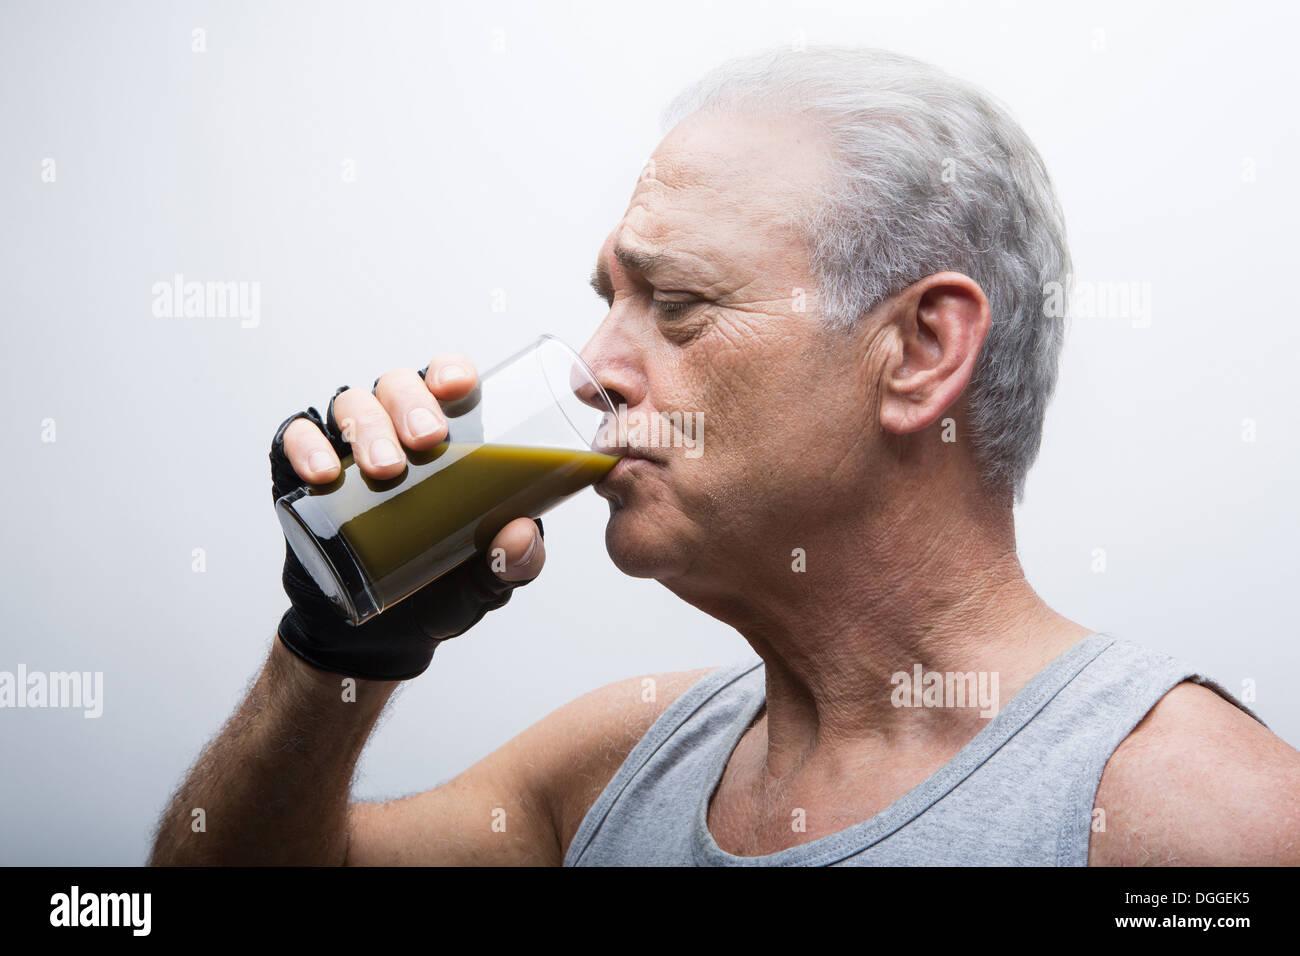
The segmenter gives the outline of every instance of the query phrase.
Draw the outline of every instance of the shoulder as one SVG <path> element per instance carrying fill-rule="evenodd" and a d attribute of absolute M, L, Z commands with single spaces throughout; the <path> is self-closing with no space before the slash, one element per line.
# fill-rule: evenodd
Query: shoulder
<path fill-rule="evenodd" d="M 699 669 L 643 675 L 622 680 L 592 690 L 551 713 L 535 727 L 552 745 L 556 771 L 551 777 L 553 814 L 562 849 L 566 850 L 586 814 L 632 750 L 660 716 L 688 690 L 719 667 L 708 667 Z"/>
<path fill-rule="evenodd" d="M 1208 687 L 1187 680 L 1168 691 L 1113 753 L 1104 769 L 1095 799 L 1096 814 L 1089 855 L 1089 865 L 1300 865 L 1300 754 L 1252 717 Z"/>

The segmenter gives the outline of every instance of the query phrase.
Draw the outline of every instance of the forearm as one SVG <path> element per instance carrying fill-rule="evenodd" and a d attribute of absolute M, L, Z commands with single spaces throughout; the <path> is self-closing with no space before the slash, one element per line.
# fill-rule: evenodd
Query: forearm
<path fill-rule="evenodd" d="M 347 857 L 348 801 L 355 765 L 378 717 L 399 682 L 356 680 L 354 694 L 347 693 L 342 676 L 314 669 L 285 648 L 277 638 L 259 678 L 237 712 L 203 752 L 161 819 L 150 863 L 156 865 L 265 864 L 342 864 Z"/>

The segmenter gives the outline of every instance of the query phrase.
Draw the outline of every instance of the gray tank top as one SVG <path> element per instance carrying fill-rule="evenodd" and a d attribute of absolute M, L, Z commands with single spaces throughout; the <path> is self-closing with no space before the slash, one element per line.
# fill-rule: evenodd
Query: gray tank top
<path fill-rule="evenodd" d="M 766 700 L 763 662 L 732 665 L 710 672 L 669 706 L 631 752 L 586 815 L 564 857 L 565 866 L 646 865 L 820 866 L 825 865 L 1086 865 L 1093 822 L 1093 803 L 1103 769 L 1114 750 L 1167 691 L 1186 679 L 1207 686 L 1257 720 L 1261 719 L 1218 683 L 1183 662 L 1100 632 L 1080 641 L 1037 674 L 942 768 L 881 812 L 842 831 L 773 854 L 739 858 L 719 848 L 706 826 L 707 806 L 738 741 Z"/>

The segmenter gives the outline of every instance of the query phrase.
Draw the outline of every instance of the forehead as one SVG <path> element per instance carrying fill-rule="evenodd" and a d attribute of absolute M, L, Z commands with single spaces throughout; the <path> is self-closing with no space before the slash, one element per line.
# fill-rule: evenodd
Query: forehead
<path fill-rule="evenodd" d="M 825 134 L 811 119 L 796 114 L 764 115 L 698 114 L 679 123 L 657 147 L 637 181 L 625 214 L 606 240 L 600 254 L 601 264 L 608 264 L 616 245 L 653 252 L 671 249 L 704 256 L 721 249 L 732 255 L 739 250 L 792 241 L 791 219 L 806 208 L 828 173 L 829 151 Z"/>

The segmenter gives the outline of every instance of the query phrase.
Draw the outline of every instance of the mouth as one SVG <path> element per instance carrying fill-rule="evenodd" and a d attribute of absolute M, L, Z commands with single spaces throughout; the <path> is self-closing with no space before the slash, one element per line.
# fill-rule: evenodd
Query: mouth
<path fill-rule="evenodd" d="M 617 463 L 597 482 L 592 486 L 598 494 L 605 498 L 618 497 L 609 490 L 611 486 L 621 481 L 624 477 L 637 471 L 657 467 L 662 467 L 663 463 L 647 454 L 641 449 L 628 447 L 624 449 L 624 453 Z"/>

